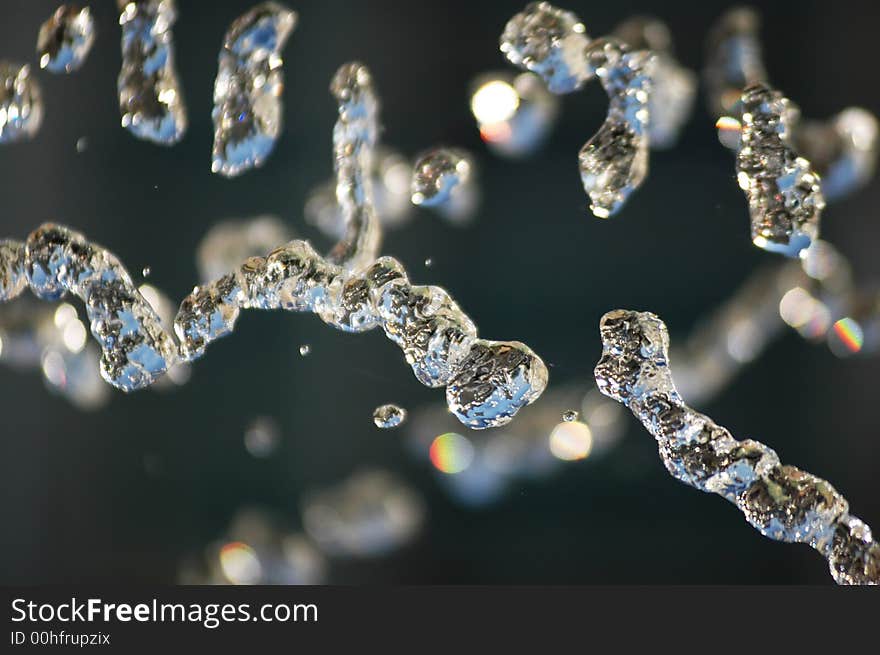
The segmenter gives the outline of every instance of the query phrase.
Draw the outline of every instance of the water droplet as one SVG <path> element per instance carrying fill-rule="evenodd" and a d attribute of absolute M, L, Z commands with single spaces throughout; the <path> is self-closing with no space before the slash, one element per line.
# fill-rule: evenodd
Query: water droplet
<path fill-rule="evenodd" d="M 754 85 L 745 90 L 742 97 L 743 125 L 736 165 L 738 181 L 748 200 L 753 244 L 761 248 L 795 258 L 818 237 L 820 216 L 825 204 L 817 174 L 812 169 L 811 164 L 794 150 L 791 131 L 797 112 L 786 97 L 764 85 Z"/>
<path fill-rule="evenodd" d="M 88 147 L 88 139 L 85 137 L 81 137 L 77 139 L 75 147 L 77 153 L 82 153 L 86 151 Z"/>
<path fill-rule="evenodd" d="M 149 266 L 142 268 L 142 275 L 144 278 L 148 278 L 151 274 L 151 268 Z"/>
<path fill-rule="evenodd" d="M 427 268 L 428 268 L 432 267 L 433 263 L 433 259 L 429 258 L 426 258 L 424 262 L 424 266 Z"/>
<path fill-rule="evenodd" d="M 122 126 L 138 138 L 162 145 L 172 145 L 181 139 L 187 127 L 187 117 L 176 69 L 171 29 L 177 18 L 175 3 L 171 0 L 141 0 L 137 2 L 121 3 L 121 14 L 119 20 L 122 30 L 122 65 L 118 79 L 118 91 Z"/>
<path fill-rule="evenodd" d="M 74 4 L 64 4 L 59 7 L 41 27 L 38 34 L 37 51 L 40 67 L 54 73 L 68 73 L 78 70 L 85 60 L 93 44 L 95 36 L 94 20 L 88 7 L 80 7 Z"/>
<path fill-rule="evenodd" d="M 299 351 L 300 355 L 304 357 L 308 356 L 311 352 L 311 346 L 308 344 L 304 344 L 299 347 Z"/>
<path fill-rule="evenodd" d="M 421 155 L 415 163 L 412 181 L 412 200 L 413 204 L 429 207 L 434 206 L 441 206 L 451 201 L 453 194 L 470 180 L 472 165 L 469 157 L 462 150 L 449 148 L 436 148 Z"/>
<path fill-rule="evenodd" d="M 568 410 L 563 413 L 562 417 L 563 421 L 568 422 L 572 422 L 578 419 L 579 413 L 575 410 Z"/>
<path fill-rule="evenodd" d="M 214 108 L 212 114 L 214 125 L 214 136 L 211 170 L 227 177 L 236 176 L 252 168 L 261 166 L 271 153 L 282 130 L 283 110 L 281 99 L 283 86 L 283 74 L 281 53 L 296 23 L 296 14 L 278 3 L 265 1 L 243 14 L 231 24 L 224 38 L 218 61 L 218 71 L 214 87 Z"/>
<path fill-rule="evenodd" d="M 41 126 L 43 114 L 42 92 L 38 82 L 30 75 L 30 66 L 19 64 L 0 59 L 0 131 L 0 144 L 32 138 Z"/>
<path fill-rule="evenodd" d="M 386 404 L 376 408 L 373 413 L 373 420 L 376 426 L 383 429 L 394 428 L 402 424 L 406 419 L 407 413 L 405 409 L 393 404 Z"/>

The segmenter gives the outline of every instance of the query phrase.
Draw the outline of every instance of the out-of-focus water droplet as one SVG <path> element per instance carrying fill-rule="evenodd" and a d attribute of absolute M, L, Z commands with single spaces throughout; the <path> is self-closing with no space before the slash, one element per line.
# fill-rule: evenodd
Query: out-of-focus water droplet
<path fill-rule="evenodd" d="M 443 473 L 451 475 L 459 474 L 468 469 L 474 458 L 474 447 L 468 438 L 458 433 L 450 432 L 437 436 L 432 442 L 429 449 L 429 457 L 435 468 Z"/>
<path fill-rule="evenodd" d="M 38 34 L 37 49 L 40 67 L 54 73 L 68 73 L 78 70 L 86 59 L 93 44 L 95 36 L 95 25 L 89 7 L 81 7 L 76 4 L 64 4 L 59 7 L 41 27 Z"/>
<path fill-rule="evenodd" d="M 427 268 L 431 268 L 433 265 L 433 259 L 431 258 L 426 258 L 424 262 L 424 266 Z"/>
<path fill-rule="evenodd" d="M 259 508 L 246 508 L 238 512 L 231 522 L 222 541 L 213 543 L 206 548 L 203 557 L 187 559 L 182 568 L 179 581 L 183 584 L 293 585 L 320 584 L 325 580 L 327 562 L 312 542 L 299 532 L 292 532 L 286 529 L 281 518 Z"/>
<path fill-rule="evenodd" d="M 483 74 L 472 83 L 471 111 L 477 123 L 481 138 L 493 152 L 506 157 L 521 157 L 534 153 L 546 140 L 558 116 L 559 99 L 551 94 L 538 76 L 528 72 L 515 75 L 505 72 Z"/>
<path fill-rule="evenodd" d="M 406 420 L 407 413 L 405 409 L 393 404 L 386 404 L 376 408 L 373 413 L 373 421 L 376 426 L 382 429 L 396 428 Z"/>
<path fill-rule="evenodd" d="M 252 168 L 261 166 L 271 153 L 282 130 L 283 110 L 281 99 L 283 88 L 282 60 L 281 53 L 296 23 L 296 14 L 277 2 L 263 2 L 248 11 L 233 22 L 226 33 L 219 56 L 218 71 L 214 87 L 214 108 L 212 113 L 214 130 L 211 170 L 227 177 L 236 176 Z"/>
<path fill-rule="evenodd" d="M 40 128 L 44 112 L 41 88 L 31 74 L 29 65 L 24 65 L 5 60 L 0 60 L 0 143 L 7 143 L 32 138 Z"/>
<path fill-rule="evenodd" d="M 311 352 L 311 346 L 308 344 L 304 344 L 299 347 L 299 354 L 304 357 L 308 356 Z"/>
<path fill-rule="evenodd" d="M 142 277 L 144 278 L 148 278 L 151 274 L 151 267 L 147 266 L 142 269 Z"/>
<path fill-rule="evenodd" d="M 571 422 L 577 420 L 579 415 L 578 411 L 574 410 L 568 410 L 563 413 L 562 417 L 563 421 L 567 422 Z"/>
<path fill-rule="evenodd" d="M 238 541 L 225 544 L 220 550 L 219 559 L 224 574 L 230 583 L 238 585 L 253 585 L 258 583 L 262 576 L 262 568 L 257 554 L 248 544 Z"/>
<path fill-rule="evenodd" d="M 273 454 L 276 450 L 281 440 L 281 432 L 277 422 L 273 419 L 265 416 L 255 418 L 247 427 L 244 436 L 244 443 L 247 450 L 252 456 L 259 458 L 264 458 Z"/>
<path fill-rule="evenodd" d="M 122 64 L 118 80 L 118 91 L 122 126 L 138 138 L 162 145 L 172 145 L 181 140 L 187 128 L 187 117 L 181 88 L 176 71 L 173 41 L 171 29 L 177 18 L 175 0 L 116 0 L 120 13 L 119 22 L 122 28 Z"/>
<path fill-rule="evenodd" d="M 371 173 L 375 212 L 383 230 L 398 228 L 409 222 L 413 215 L 410 188 L 410 180 L 412 165 L 403 155 L 388 148 L 379 147 L 373 160 Z M 336 239 L 341 239 L 345 235 L 346 219 L 336 197 L 336 180 L 323 182 L 309 193 L 304 208 L 306 221 L 317 227 L 326 235 Z"/>
<path fill-rule="evenodd" d="M 75 146 L 76 152 L 80 154 L 86 151 L 88 147 L 88 139 L 85 137 L 81 137 L 77 139 Z"/>
<path fill-rule="evenodd" d="M 347 557 L 370 557 L 384 555 L 405 545 L 416 536 L 424 521 L 424 502 L 415 490 L 388 472 L 382 471 L 365 471 L 353 475 L 335 486 L 305 497 L 302 504 L 303 523 L 307 533 L 327 555 Z"/>
<path fill-rule="evenodd" d="M 759 36 L 760 18 L 754 9 L 747 7 L 736 7 L 722 15 L 710 31 L 707 46 L 707 64 L 703 73 L 708 103 L 714 115 L 718 117 L 731 114 L 739 116 L 741 112 L 739 106 L 741 93 L 746 87 L 767 81 Z"/>
<path fill-rule="evenodd" d="M 864 332 L 861 325 L 851 317 L 844 317 L 833 324 L 829 340 L 829 344 L 834 352 L 840 356 L 846 356 L 858 353 L 861 350 L 864 343 Z"/>
<path fill-rule="evenodd" d="M 592 434 L 588 425 L 579 421 L 572 420 L 559 423 L 554 427 L 549 436 L 549 447 L 552 454 L 559 459 L 566 461 L 580 460 L 588 457 L 592 449 Z"/>
<path fill-rule="evenodd" d="M 648 104 L 650 119 L 648 126 L 650 145 L 651 149 L 665 149 L 673 146 L 678 139 L 679 133 L 691 114 L 697 89 L 697 75 L 681 65 L 674 57 L 670 30 L 664 22 L 651 16 L 634 16 L 619 24 L 612 32 L 633 50 L 649 50 L 656 56 L 650 70 L 651 80 L 651 92 Z"/>
<path fill-rule="evenodd" d="M 867 110 L 857 107 L 849 107 L 826 121 L 802 120 L 797 124 L 794 136 L 798 149 L 813 165 L 820 175 L 823 196 L 829 202 L 845 196 L 862 186 L 870 180 L 876 168 L 878 153 L 878 135 L 880 131 L 877 117 Z"/>
<path fill-rule="evenodd" d="M 722 116 L 717 121 L 715 126 L 718 131 L 718 137 L 719 141 L 724 147 L 735 150 L 739 148 L 742 134 L 742 123 L 737 119 L 730 116 Z"/>

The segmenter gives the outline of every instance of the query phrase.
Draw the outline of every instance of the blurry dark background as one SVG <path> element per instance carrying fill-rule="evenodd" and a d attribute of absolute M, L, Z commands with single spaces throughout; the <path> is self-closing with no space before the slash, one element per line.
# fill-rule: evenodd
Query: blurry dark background
<path fill-rule="evenodd" d="M 457 229 L 427 213 L 386 236 L 384 251 L 402 259 L 415 281 L 447 287 L 488 338 L 524 340 L 551 365 L 553 382 L 589 380 L 600 349 L 596 321 L 612 307 L 650 309 L 665 318 L 674 336 L 685 336 L 697 319 L 727 297 L 756 266 L 774 258 L 750 245 L 745 201 L 701 97 L 677 148 L 652 155 L 650 176 L 622 213 L 607 222 L 591 217 L 576 169 L 576 152 L 603 119 L 607 101 L 599 84 L 563 99 L 561 120 L 544 150 L 518 163 L 495 158 L 483 147 L 469 111 L 468 84 L 478 72 L 508 68 L 498 50 L 498 34 L 525 2 L 297 2 L 300 22 L 285 51 L 285 131 L 266 166 L 232 181 L 210 174 L 212 90 L 220 41 L 229 23 L 253 3 L 181 1 L 173 37 L 191 125 L 183 143 L 168 149 L 137 140 L 120 127 L 115 81 L 121 59 L 115 2 L 92 2 L 100 33 L 83 70 L 65 77 L 39 73 L 46 109 L 44 125 L 33 141 L 0 147 L 0 233 L 19 239 L 47 219 L 68 224 L 113 250 L 134 274 L 149 264 L 152 283 L 179 301 L 197 280 L 193 253 L 201 236 L 219 219 L 274 212 L 322 248 L 328 241 L 301 219 L 306 192 L 332 174 L 331 129 L 337 112 L 326 88 L 337 66 L 356 57 L 370 66 L 381 95 L 384 141 L 410 154 L 438 143 L 462 145 L 478 155 L 484 199 L 477 221 Z M 407 407 L 441 399 L 442 392 L 419 386 L 397 349 L 377 331 L 352 337 L 329 328 L 313 315 L 244 313 L 234 336 L 217 343 L 194 367 L 191 383 L 171 393 L 119 394 L 100 412 L 84 413 L 46 391 L 39 374 L 0 369 L 0 581 L 5 582 L 174 582 L 181 558 L 221 535 L 237 507 L 256 504 L 276 509 L 296 527 L 298 494 L 368 465 L 391 468 L 422 491 L 430 514 L 420 539 L 388 558 L 333 567 L 330 581 L 346 583 L 830 583 L 825 562 L 812 549 L 764 540 L 744 521 L 733 505 L 673 481 L 660 463 L 653 440 L 633 419 L 624 441 L 608 457 L 571 466 L 551 480 L 526 484 L 492 508 L 474 512 L 451 502 L 422 463 L 408 456 L 400 431 L 377 431 L 371 423 L 372 408 L 391 399 Z M 789 333 L 704 410 L 740 438 L 758 437 L 790 462 L 832 481 L 866 522 L 880 528 L 876 360 L 841 360 Z M 880 78 L 875 47 L 878 6 L 873 3 L 802 1 L 763 6 L 765 59 L 772 80 L 811 117 L 824 118 L 851 104 L 880 112 Z M 729 2 L 572 1 L 562 5 L 580 15 L 591 35 L 602 35 L 632 13 L 653 13 L 670 24 L 679 60 L 692 69 L 702 68 L 705 32 Z M 880 279 L 879 182 L 826 210 L 822 234 L 851 258 L 861 279 Z M 56 2 L 4 0 L 0 22 L 0 58 L 33 62 L 37 30 Z M 244 426 L 256 415 L 275 416 L 283 430 L 283 442 L 273 458 L 256 460 L 243 447 Z M 78 154 L 74 143 L 84 135 L 89 149 Z M 297 354 L 303 343 L 312 345 L 309 358 Z"/>

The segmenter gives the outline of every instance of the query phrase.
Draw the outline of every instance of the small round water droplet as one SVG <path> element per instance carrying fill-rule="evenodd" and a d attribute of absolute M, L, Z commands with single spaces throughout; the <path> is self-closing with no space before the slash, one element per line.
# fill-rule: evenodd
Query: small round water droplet
<path fill-rule="evenodd" d="M 88 147 L 88 141 L 86 137 L 79 137 L 76 142 L 76 149 L 77 153 L 83 153 Z"/>
<path fill-rule="evenodd" d="M 374 410 L 373 419 L 376 426 L 383 429 L 393 428 L 399 426 L 405 421 L 407 413 L 405 409 L 393 404 L 387 404 L 378 407 Z"/>
<path fill-rule="evenodd" d="M 577 420 L 579 413 L 575 410 L 567 410 L 562 414 L 563 421 L 568 422 L 572 422 Z"/>
<path fill-rule="evenodd" d="M 429 268 L 433 266 L 433 262 L 432 258 L 426 258 L 424 262 L 424 266 L 427 268 Z"/>
<path fill-rule="evenodd" d="M 300 355 L 304 357 L 308 356 L 311 352 L 311 348 L 309 344 L 304 344 L 300 346 L 299 351 Z"/>
<path fill-rule="evenodd" d="M 148 278 L 150 276 L 151 272 L 151 268 L 148 266 L 142 269 L 142 274 L 144 278 Z"/>

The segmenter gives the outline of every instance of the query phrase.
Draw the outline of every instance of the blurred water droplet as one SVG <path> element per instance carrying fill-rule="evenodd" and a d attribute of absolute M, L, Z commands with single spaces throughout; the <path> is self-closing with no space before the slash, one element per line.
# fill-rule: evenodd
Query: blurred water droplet
<path fill-rule="evenodd" d="M 40 67 L 54 73 L 69 73 L 79 69 L 87 57 L 95 38 L 94 20 L 88 7 L 82 8 L 75 4 L 66 4 L 60 6 L 41 27 L 38 34 L 37 51 Z"/>
<path fill-rule="evenodd" d="M 246 429 L 244 437 L 245 447 L 250 454 L 255 457 L 262 458 L 270 456 L 277 448 L 281 438 L 280 428 L 275 420 L 269 417 L 262 416 L 254 419 Z"/>

